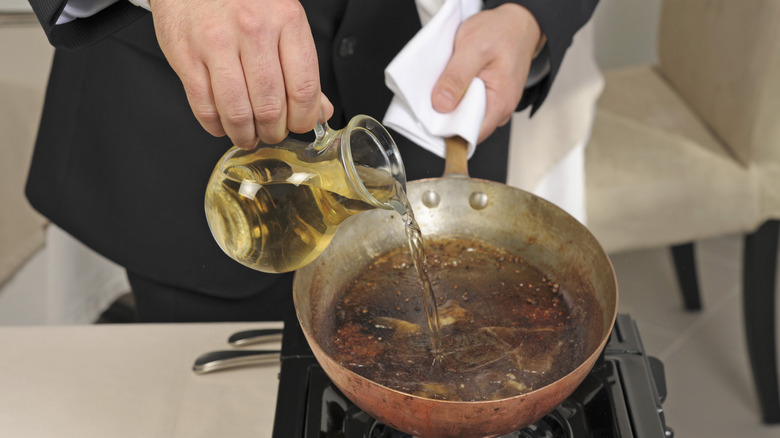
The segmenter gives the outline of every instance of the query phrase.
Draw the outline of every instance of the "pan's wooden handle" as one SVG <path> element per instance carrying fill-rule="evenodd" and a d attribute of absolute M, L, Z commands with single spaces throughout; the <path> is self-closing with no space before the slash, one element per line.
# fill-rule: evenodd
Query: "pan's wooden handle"
<path fill-rule="evenodd" d="M 466 140 L 459 136 L 445 138 L 446 151 L 444 176 L 451 175 L 455 175 L 468 176 L 468 144 Z"/>

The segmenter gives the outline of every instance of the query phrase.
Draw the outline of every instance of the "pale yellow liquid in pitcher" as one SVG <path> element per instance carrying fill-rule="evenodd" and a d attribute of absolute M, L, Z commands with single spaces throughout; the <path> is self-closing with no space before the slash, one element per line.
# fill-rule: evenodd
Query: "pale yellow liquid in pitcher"
<path fill-rule="evenodd" d="M 344 172 L 338 160 L 320 161 L 313 165 L 304 161 L 293 152 L 280 149 L 266 148 L 247 154 L 232 157 L 215 170 L 206 192 L 206 215 L 215 238 L 225 252 L 248 267 L 267 272 L 288 272 L 308 264 L 329 244 L 339 225 L 345 218 L 360 211 L 377 208 L 361 200 L 343 176 Z M 357 166 L 358 175 L 366 188 L 381 203 L 397 196 L 392 176 L 386 171 Z"/>

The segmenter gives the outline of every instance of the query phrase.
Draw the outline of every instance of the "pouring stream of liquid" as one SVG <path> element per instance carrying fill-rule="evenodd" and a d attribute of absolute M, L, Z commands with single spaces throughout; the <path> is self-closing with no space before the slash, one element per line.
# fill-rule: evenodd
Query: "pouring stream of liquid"
<path fill-rule="evenodd" d="M 428 266 L 424 243 L 421 230 L 416 220 L 403 188 L 398 187 L 397 199 L 390 201 L 394 208 L 401 216 L 404 224 L 407 241 L 415 268 L 420 279 L 423 308 L 425 312 L 431 339 L 431 347 L 434 364 L 441 362 L 442 353 L 439 316 L 434 291 L 428 275 Z"/>
<path fill-rule="evenodd" d="M 435 294 L 428 273 L 428 266 L 423 237 L 419 226 L 415 218 L 404 189 L 398 184 L 395 198 L 390 201 L 392 206 L 402 217 L 404 223 L 407 240 L 415 268 L 420 279 L 422 299 L 424 309 L 430 334 L 433 359 L 433 365 L 440 363 L 443 357 L 441 342 L 440 323 Z M 467 164 L 468 152 L 468 143 L 460 137 L 452 137 L 445 140 L 446 148 L 445 176 L 450 175 L 468 176 Z"/>

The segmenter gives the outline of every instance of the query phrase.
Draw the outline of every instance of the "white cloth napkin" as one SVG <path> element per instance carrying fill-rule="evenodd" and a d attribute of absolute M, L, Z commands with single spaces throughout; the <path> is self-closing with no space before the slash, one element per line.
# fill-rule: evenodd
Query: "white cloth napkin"
<path fill-rule="evenodd" d="M 385 83 L 395 95 L 382 122 L 394 129 L 419 145 L 442 157 L 446 156 L 444 138 L 459 135 L 469 143 L 469 158 L 474 152 L 485 110 L 486 100 L 485 85 L 481 79 L 475 77 L 458 107 L 452 113 L 439 113 L 432 107 L 432 89 L 452 55 L 455 36 L 458 26 L 466 19 L 481 10 L 482 0 L 446 0 L 429 22 L 425 22 L 437 0 L 418 0 L 418 7 L 424 26 L 393 60 L 385 70 Z"/>
<path fill-rule="evenodd" d="M 424 27 L 428 23 L 435 14 L 441 7 L 444 4 L 445 0 L 415 0 L 415 3 L 421 23 Z"/>

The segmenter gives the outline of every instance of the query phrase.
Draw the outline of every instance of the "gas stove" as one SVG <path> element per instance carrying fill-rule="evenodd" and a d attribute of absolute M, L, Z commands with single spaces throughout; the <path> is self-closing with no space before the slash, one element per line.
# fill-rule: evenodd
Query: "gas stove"
<path fill-rule="evenodd" d="M 645 353 L 635 322 L 629 315 L 620 314 L 603 353 L 590 373 L 572 395 L 539 421 L 521 430 L 505 435 L 500 438 L 558 438 L 601 437 L 672 438 L 674 432 L 666 425 L 662 403 L 666 396 L 666 390 L 663 363 Z M 316 361 L 296 320 L 292 319 L 286 322 L 283 336 L 280 381 L 272 438 L 412 438 L 407 434 L 398 431 L 375 420 L 356 406 L 336 388 Z"/>

